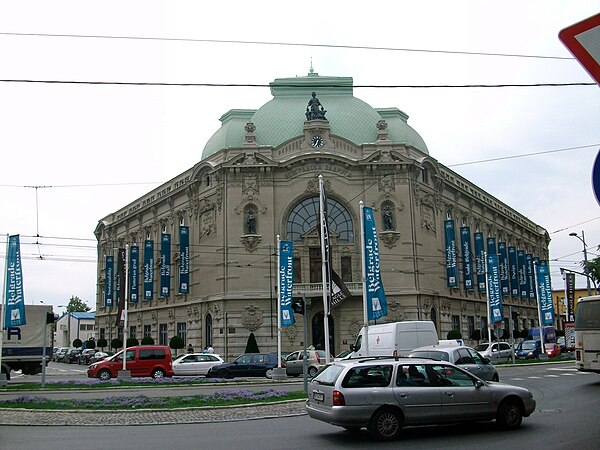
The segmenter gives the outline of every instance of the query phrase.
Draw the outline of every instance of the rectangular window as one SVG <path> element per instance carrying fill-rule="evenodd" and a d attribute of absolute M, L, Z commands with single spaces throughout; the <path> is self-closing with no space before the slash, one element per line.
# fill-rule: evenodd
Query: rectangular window
<path fill-rule="evenodd" d="M 159 324 L 159 345 L 168 345 L 168 326 L 166 323 L 163 323 Z"/>
<path fill-rule="evenodd" d="M 106 332 L 105 328 L 100 328 L 99 331 L 99 338 L 104 339 L 106 339 Z"/>
<path fill-rule="evenodd" d="M 317 283 L 322 282 L 322 263 L 321 248 L 310 248 L 309 251 L 310 278 L 310 283 Z"/>
<path fill-rule="evenodd" d="M 95 326 L 94 324 L 88 324 L 87 326 L 87 330 L 89 331 L 93 331 Z"/>
<path fill-rule="evenodd" d="M 137 335 L 137 326 L 130 326 L 129 333 L 129 338 L 137 338 L 136 333 Z"/>
<path fill-rule="evenodd" d="M 301 269 L 301 258 L 293 258 L 293 272 L 294 270 L 293 277 L 293 283 L 300 283 L 302 282 Z"/>
<path fill-rule="evenodd" d="M 452 315 L 452 327 L 454 330 L 458 330 L 461 331 L 460 316 L 458 315 Z"/>
<path fill-rule="evenodd" d="M 143 328 L 143 337 L 149 336 L 150 338 L 151 334 L 151 325 L 144 325 Z"/>
<path fill-rule="evenodd" d="M 352 268 L 351 257 L 349 256 L 342 256 L 341 259 L 341 273 L 342 281 L 347 282 L 352 282 Z"/>
<path fill-rule="evenodd" d="M 85 331 L 86 329 L 86 324 L 80 324 L 79 327 L 80 331 Z"/>
<path fill-rule="evenodd" d="M 187 323 L 185 322 L 179 322 L 176 324 L 177 336 L 182 337 L 184 344 L 188 345 L 187 344 Z"/>
<path fill-rule="evenodd" d="M 467 317 L 468 323 L 468 328 L 469 338 L 472 336 L 475 329 L 475 317 L 473 316 L 469 316 Z"/>

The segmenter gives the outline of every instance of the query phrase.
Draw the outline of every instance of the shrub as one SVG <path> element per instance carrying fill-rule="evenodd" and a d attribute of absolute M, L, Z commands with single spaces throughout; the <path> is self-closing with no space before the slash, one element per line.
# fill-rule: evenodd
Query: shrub
<path fill-rule="evenodd" d="M 89 340 L 85 342 L 86 346 L 86 349 L 95 349 L 96 347 L 96 341 L 95 343 L 94 339 L 89 339 Z"/>
<path fill-rule="evenodd" d="M 508 329 L 504 329 L 502 333 L 501 338 L 502 340 L 506 340 L 510 338 L 510 333 Z"/>
<path fill-rule="evenodd" d="M 482 340 L 481 339 L 481 330 L 479 329 L 475 329 L 471 334 L 470 339 L 478 341 Z"/>
<path fill-rule="evenodd" d="M 104 349 L 108 344 L 107 340 L 104 338 L 100 338 L 97 342 L 97 346 L 102 349 Z"/>
<path fill-rule="evenodd" d="M 248 338 L 247 344 L 246 346 L 245 353 L 259 353 L 259 349 L 254 333 L 251 332 Z"/>
<path fill-rule="evenodd" d="M 122 340 L 118 338 L 115 338 L 111 340 L 110 347 L 115 350 L 122 347 L 123 346 L 123 342 Z"/>
<path fill-rule="evenodd" d="M 524 339 L 527 339 L 529 334 L 529 330 L 527 329 L 522 329 L 520 333 L 520 337 Z"/>
<path fill-rule="evenodd" d="M 83 343 L 79 338 L 75 338 L 77 339 L 73 340 L 73 344 L 72 342 L 73 347 L 77 348 L 81 348 L 83 344 Z"/>
<path fill-rule="evenodd" d="M 513 332 L 513 338 L 516 339 L 520 338 L 521 334 L 521 331 L 516 329 L 514 329 Z"/>
<path fill-rule="evenodd" d="M 154 339 L 150 336 L 144 336 L 141 341 L 141 344 L 144 345 L 154 345 Z"/>
<path fill-rule="evenodd" d="M 447 337 L 448 340 L 457 339 L 462 339 L 462 335 L 459 329 L 453 329 L 448 332 Z"/>
<path fill-rule="evenodd" d="M 138 339 L 134 337 L 131 337 L 127 339 L 126 344 L 127 347 L 130 347 L 139 345 L 139 343 Z"/>
<path fill-rule="evenodd" d="M 170 339 L 169 346 L 170 348 L 175 350 L 175 355 L 177 355 L 177 350 L 180 349 L 184 348 L 185 344 L 183 338 L 178 335 L 174 336 Z"/>

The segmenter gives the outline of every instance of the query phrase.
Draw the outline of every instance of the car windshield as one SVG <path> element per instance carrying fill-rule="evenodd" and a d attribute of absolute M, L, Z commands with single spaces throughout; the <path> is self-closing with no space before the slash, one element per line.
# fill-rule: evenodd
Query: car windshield
<path fill-rule="evenodd" d="M 344 367 L 333 364 L 325 367 L 312 381 L 325 385 L 329 385 L 333 386 L 337 378 L 342 371 Z"/>
<path fill-rule="evenodd" d="M 536 345 L 536 343 L 532 341 L 528 342 L 523 342 L 522 345 L 522 349 L 525 350 L 530 350 L 535 349 Z"/>
<path fill-rule="evenodd" d="M 480 344 L 476 346 L 473 348 L 477 351 L 483 351 L 487 350 L 488 346 L 488 344 Z"/>
<path fill-rule="evenodd" d="M 434 350 L 428 351 L 423 350 L 421 351 L 416 351 L 409 354 L 410 358 L 422 358 L 433 359 L 439 361 L 449 361 L 449 356 L 447 352 L 439 351 L 432 351 Z"/>

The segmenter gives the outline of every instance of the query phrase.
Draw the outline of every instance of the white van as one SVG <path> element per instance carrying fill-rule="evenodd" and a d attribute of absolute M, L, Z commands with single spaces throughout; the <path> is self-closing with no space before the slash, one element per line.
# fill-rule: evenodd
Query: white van
<path fill-rule="evenodd" d="M 410 352 L 416 348 L 429 345 L 437 345 L 439 341 L 433 321 L 404 321 L 391 323 L 372 325 L 368 327 L 368 344 L 369 348 L 367 352 L 363 344 L 364 340 L 364 326 L 360 332 L 355 343 L 351 348 L 352 352 L 347 358 L 353 358 L 367 356 L 407 356 Z"/>

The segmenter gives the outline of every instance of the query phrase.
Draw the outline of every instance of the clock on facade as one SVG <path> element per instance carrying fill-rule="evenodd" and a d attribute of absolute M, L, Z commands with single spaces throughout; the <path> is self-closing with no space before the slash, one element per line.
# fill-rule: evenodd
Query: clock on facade
<path fill-rule="evenodd" d="M 324 144 L 324 140 L 321 136 L 317 135 L 316 135 L 312 137 L 311 142 L 312 147 L 317 148 L 319 148 L 323 146 Z"/>

